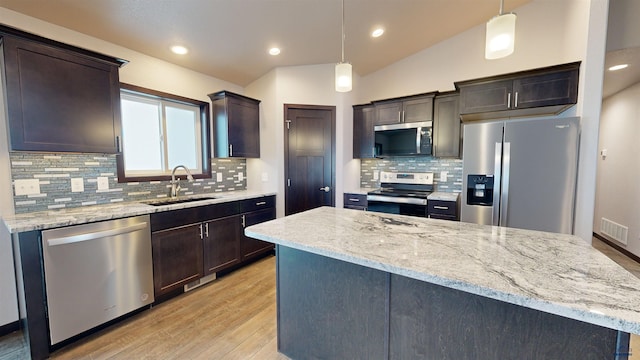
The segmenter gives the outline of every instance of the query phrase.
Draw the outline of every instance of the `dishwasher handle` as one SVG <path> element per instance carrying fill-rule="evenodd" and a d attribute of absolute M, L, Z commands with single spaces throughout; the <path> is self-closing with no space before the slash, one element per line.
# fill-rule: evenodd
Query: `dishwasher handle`
<path fill-rule="evenodd" d="M 47 241 L 48 246 L 55 246 L 69 244 L 78 242 L 94 240 L 111 236 L 119 235 L 145 229 L 148 225 L 147 222 L 144 222 L 124 227 L 120 227 L 113 229 L 106 230 L 102 231 L 85 233 L 81 234 L 63 237 L 60 237 L 49 239 Z"/>

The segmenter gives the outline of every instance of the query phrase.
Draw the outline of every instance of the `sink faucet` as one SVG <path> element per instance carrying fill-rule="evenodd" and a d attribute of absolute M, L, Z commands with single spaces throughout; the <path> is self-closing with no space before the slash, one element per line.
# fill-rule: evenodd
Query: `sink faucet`
<path fill-rule="evenodd" d="M 188 168 L 183 165 L 178 165 L 173 168 L 172 173 L 172 175 L 171 173 L 172 178 L 170 182 L 171 186 L 171 192 L 170 194 L 171 198 L 177 198 L 180 188 L 180 184 L 179 186 L 180 178 L 176 179 L 175 177 L 175 173 L 177 169 L 181 167 L 186 171 L 187 175 L 187 180 L 191 183 L 194 179 Z"/>

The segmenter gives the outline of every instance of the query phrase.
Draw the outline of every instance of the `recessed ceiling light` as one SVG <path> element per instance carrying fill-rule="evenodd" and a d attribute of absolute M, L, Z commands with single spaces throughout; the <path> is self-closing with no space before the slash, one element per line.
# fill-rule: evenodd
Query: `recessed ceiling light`
<path fill-rule="evenodd" d="M 619 64 L 621 65 L 616 65 L 609 68 L 608 70 L 610 71 L 614 71 L 623 69 L 628 67 L 628 64 Z"/>
<path fill-rule="evenodd" d="M 376 28 L 371 34 L 371 36 L 375 38 L 379 37 L 384 33 L 384 29 L 380 28 Z"/>
<path fill-rule="evenodd" d="M 274 47 L 270 49 L 269 50 L 269 54 L 275 56 L 280 54 L 281 50 L 279 48 L 275 47 Z"/>
<path fill-rule="evenodd" d="M 175 53 L 176 54 L 183 55 L 188 53 L 188 49 L 187 48 L 183 46 L 176 45 L 171 47 L 171 51 Z"/>

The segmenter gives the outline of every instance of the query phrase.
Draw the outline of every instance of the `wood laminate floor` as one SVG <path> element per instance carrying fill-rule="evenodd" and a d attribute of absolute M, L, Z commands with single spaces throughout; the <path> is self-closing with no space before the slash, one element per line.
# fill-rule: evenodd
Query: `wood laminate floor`
<path fill-rule="evenodd" d="M 276 335 L 275 257 L 270 256 L 218 279 L 214 282 L 162 303 L 57 351 L 52 354 L 52 359 L 199 359 L 289 359 L 277 352 Z M 20 331 L 0 338 L 0 360 L 17 359 L 29 359 Z"/>
<path fill-rule="evenodd" d="M 275 258 L 270 256 L 221 278 L 212 283 L 165 302 L 59 350 L 51 355 L 52 359 L 78 359 L 82 360 L 105 359 L 219 359 L 288 360 L 287 356 L 277 353 L 276 334 Z M 29 359 L 20 331 L 0 338 L 0 360 Z M 593 246 L 640 278 L 640 264 L 595 238 Z M 640 359 L 640 336 L 633 335 L 631 344 L 632 354 L 629 360 Z"/>

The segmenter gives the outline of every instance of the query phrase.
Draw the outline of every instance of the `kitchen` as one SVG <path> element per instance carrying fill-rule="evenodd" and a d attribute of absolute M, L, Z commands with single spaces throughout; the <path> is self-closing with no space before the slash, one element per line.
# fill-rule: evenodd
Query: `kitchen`
<path fill-rule="evenodd" d="M 481 27 L 435 46 L 368 77 L 356 78 L 354 92 L 343 98 L 333 92 L 333 65 L 314 65 L 279 69 L 245 88 L 212 78 L 202 78 L 192 72 L 156 61 L 143 55 L 23 16 L 3 9 L 3 19 L 9 19 L 8 24 L 34 31 L 38 30 L 62 41 L 80 36 L 82 45 L 129 59 L 130 63 L 121 69 L 121 80 L 153 88 L 167 89 L 185 96 L 201 98 L 215 88 L 226 89 L 258 98 L 263 101 L 263 120 L 265 124 L 279 124 L 267 128 L 261 136 L 270 139 L 282 139 L 282 103 L 309 103 L 334 104 L 338 105 L 337 120 L 337 163 L 344 176 L 337 178 L 336 194 L 359 186 L 360 165 L 350 157 L 351 135 L 350 106 L 357 103 L 438 89 L 442 91 L 452 88 L 454 81 L 533 68 L 583 59 L 591 61 L 583 64 L 584 77 L 580 80 L 580 100 L 574 111 L 581 116 L 584 123 L 582 137 L 582 149 L 595 149 L 594 143 L 597 138 L 597 119 L 599 95 L 584 89 L 597 88 L 598 56 L 587 51 L 597 51 L 598 36 L 604 36 L 601 26 L 606 19 L 587 21 L 590 9 L 592 18 L 597 13 L 607 13 L 596 7 L 604 5 L 598 3 L 570 2 L 553 5 L 543 2 L 534 2 L 518 10 L 520 17 L 530 14 L 532 23 L 523 23 L 523 37 L 530 40 L 519 45 L 518 51 L 510 58 L 493 63 L 482 60 L 482 46 L 478 41 L 482 33 Z M 283 212 L 283 180 L 279 176 L 282 172 L 282 150 L 274 146 L 263 150 L 261 159 L 247 159 L 247 187 L 259 190 L 278 190 L 278 210 L 280 217 Z M 582 238 L 590 238 L 592 217 L 589 202 L 593 193 L 590 172 L 595 170 L 593 164 L 589 165 L 589 156 L 581 156 L 578 191 L 577 222 Z M 566 39 L 562 41 L 552 42 L 544 40 L 558 37 L 553 27 L 547 27 L 539 35 L 540 28 L 537 24 L 549 22 L 549 13 L 557 18 L 551 23 L 562 24 L 568 22 L 576 26 L 568 26 L 559 31 Z M 149 63 L 159 64 L 163 76 L 156 76 L 151 67 L 144 67 Z M 167 84 L 161 80 L 166 78 L 189 79 L 182 82 Z M 479 56 L 469 59 L 470 48 Z M 340 206 L 342 199 L 336 195 L 336 206 Z M 537 55 L 541 51 L 549 54 L 542 58 Z M 444 60 L 437 54 L 449 54 Z M 588 45 L 585 36 L 586 32 L 590 34 Z M 262 176 L 265 171 L 268 175 L 265 182 Z M 594 27 L 591 32 L 587 31 L 590 25 Z M 428 69 L 440 69 L 436 73 Z"/>

